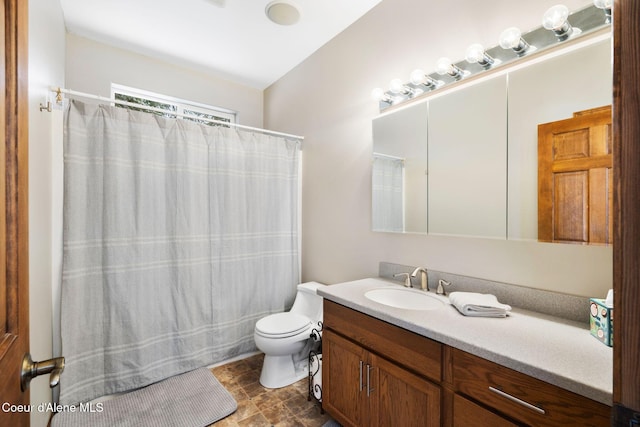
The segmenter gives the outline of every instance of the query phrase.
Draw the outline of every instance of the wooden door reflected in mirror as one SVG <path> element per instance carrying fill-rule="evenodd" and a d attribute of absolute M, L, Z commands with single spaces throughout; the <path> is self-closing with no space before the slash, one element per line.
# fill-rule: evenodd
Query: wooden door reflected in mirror
<path fill-rule="evenodd" d="M 539 241 L 591 244 L 611 244 L 613 240 L 612 213 L 613 193 L 611 115 L 611 105 L 599 108 L 576 112 L 572 118 L 539 125 L 538 130 L 538 236 Z"/>

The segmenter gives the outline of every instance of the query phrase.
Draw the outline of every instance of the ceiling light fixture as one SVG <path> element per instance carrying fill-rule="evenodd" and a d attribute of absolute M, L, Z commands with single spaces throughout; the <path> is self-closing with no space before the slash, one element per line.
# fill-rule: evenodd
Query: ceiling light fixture
<path fill-rule="evenodd" d="M 282 0 L 271 1 L 266 7 L 265 12 L 266 16 L 273 22 L 279 25 L 292 25 L 297 23 L 300 18 L 300 12 L 294 2 Z"/>
<path fill-rule="evenodd" d="M 427 73 L 421 69 L 414 70 L 405 84 L 399 79 L 394 79 L 391 83 L 389 91 L 378 88 L 373 90 L 372 97 L 378 102 L 380 111 L 403 103 L 419 97 L 426 92 L 431 92 L 455 83 L 466 77 L 486 72 L 517 61 L 535 51 L 548 49 L 573 37 L 593 33 L 610 25 L 611 11 L 613 0 L 593 0 L 593 4 L 570 14 L 566 6 L 560 5 L 552 7 L 544 14 L 543 25 L 533 29 L 523 35 L 517 27 L 509 27 L 500 34 L 499 45 L 486 49 L 481 45 L 476 43 L 468 47 L 465 57 L 467 63 L 460 61 L 455 63 L 447 58 L 439 59 L 434 73 Z M 448 76 L 439 81 L 437 74 Z M 556 37 L 551 36 L 547 30 L 552 30 Z M 574 26 L 568 22 L 569 15 Z M 601 19 L 604 9 L 605 19 Z"/>

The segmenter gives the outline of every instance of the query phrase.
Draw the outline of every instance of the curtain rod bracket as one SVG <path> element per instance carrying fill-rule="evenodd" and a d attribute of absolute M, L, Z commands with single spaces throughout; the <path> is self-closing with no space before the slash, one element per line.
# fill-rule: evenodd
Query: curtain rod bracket
<path fill-rule="evenodd" d="M 51 91 L 56 93 L 55 100 L 55 104 L 58 105 L 62 105 L 64 99 L 62 94 L 62 90 L 59 86 L 56 90 L 56 88 L 50 88 L 50 92 Z M 39 105 L 39 109 L 42 113 L 42 111 L 52 112 L 52 104 L 50 100 L 48 95 L 47 98 L 46 104 L 40 103 Z"/>
<path fill-rule="evenodd" d="M 52 111 L 51 102 L 47 100 L 46 105 L 42 103 L 39 104 L 39 109 L 41 112 L 44 111 L 50 112 Z"/>

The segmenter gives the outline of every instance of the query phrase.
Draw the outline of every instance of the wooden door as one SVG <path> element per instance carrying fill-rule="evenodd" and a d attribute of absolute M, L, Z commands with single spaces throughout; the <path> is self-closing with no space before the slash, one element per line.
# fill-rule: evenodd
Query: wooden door
<path fill-rule="evenodd" d="M 367 397 L 366 388 L 367 352 L 359 346 L 335 334 L 329 330 L 324 330 L 323 338 L 323 408 L 333 416 L 344 426 L 362 427 L 368 425 L 369 402 Z"/>
<path fill-rule="evenodd" d="M 640 142 L 640 66 L 640 5 L 640 1 L 614 0 L 614 7 L 614 120 L 614 155 L 616 230 L 613 257 L 615 308 L 615 327 L 613 396 L 614 408 L 613 426 L 639 425 L 640 421 L 640 269 L 637 264 L 640 257 Z"/>
<path fill-rule="evenodd" d="M 20 370 L 22 357 L 28 350 L 28 279 L 27 150 L 27 10 L 27 0 L 3 0 L 2 19 L 3 54 L 1 59 L 4 73 L 0 80 L 3 86 L 0 95 L 3 108 L 0 118 L 0 128 L 4 137 L 4 149 L 0 151 L 0 189 L 0 195 L 4 208 L 0 210 L 0 403 L 4 405 L 0 411 L 0 426 L 28 426 L 30 416 L 29 412 L 20 412 L 18 405 L 29 405 L 29 395 L 20 389 Z"/>
<path fill-rule="evenodd" d="M 374 373 L 371 386 L 371 415 L 372 425 L 387 427 L 401 426 L 406 427 L 440 427 L 440 387 L 425 380 L 413 374 L 382 358 L 372 354 L 370 360 Z"/>
<path fill-rule="evenodd" d="M 591 243 L 610 244 L 613 240 L 613 160 L 612 155 L 611 106 L 574 113 L 574 118 L 538 125 L 538 239 L 542 241 L 575 243 Z"/>

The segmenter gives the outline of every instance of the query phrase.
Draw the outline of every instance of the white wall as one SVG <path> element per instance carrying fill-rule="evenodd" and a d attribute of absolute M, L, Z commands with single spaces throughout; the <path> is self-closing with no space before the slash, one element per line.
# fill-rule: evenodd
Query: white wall
<path fill-rule="evenodd" d="M 64 85 L 65 33 L 62 11 L 58 0 L 29 0 L 29 198 L 30 312 L 30 351 L 34 360 L 44 360 L 52 357 L 52 284 L 58 281 L 54 271 L 59 248 L 53 248 L 54 237 L 62 233 L 59 225 L 54 223 L 54 211 L 52 155 L 55 149 L 52 145 L 52 136 L 53 114 L 39 111 L 39 105 L 44 102 L 50 85 Z M 31 404 L 35 405 L 51 401 L 52 397 L 47 376 L 34 379 L 31 383 Z M 40 413 L 36 411 L 31 413 L 31 427 L 47 426 L 50 413 Z"/>
<path fill-rule="evenodd" d="M 499 34 L 504 28 L 514 25 L 526 30 L 540 26 L 542 13 L 557 0 L 540 0 L 533 2 L 514 2 L 510 0 L 495 0 L 487 2 L 467 1 L 463 6 L 449 2 L 426 2 L 418 0 L 385 0 L 370 12 L 265 91 L 265 126 L 305 136 L 303 151 L 302 248 L 302 279 L 332 283 L 377 275 L 378 261 L 425 266 L 431 269 L 585 296 L 603 296 L 612 283 L 612 251 L 610 247 L 565 245 L 545 243 L 378 233 L 371 232 L 371 120 L 378 115 L 377 103 L 371 100 L 370 93 L 375 86 L 386 87 L 393 77 L 406 79 L 414 68 L 434 71 L 436 59 L 447 55 L 455 61 L 462 59 L 468 44 L 479 42 L 488 47 L 496 45 Z M 587 0 L 564 1 L 571 10 L 590 5 Z"/>
<path fill-rule="evenodd" d="M 255 89 L 199 72 L 177 66 L 135 53 L 106 45 L 72 34 L 67 34 L 66 85 L 69 89 L 110 97 L 111 93 L 111 83 L 115 83 L 183 99 L 225 108 L 237 111 L 239 123 L 250 126 L 262 127 L 263 113 L 263 91 Z"/>

